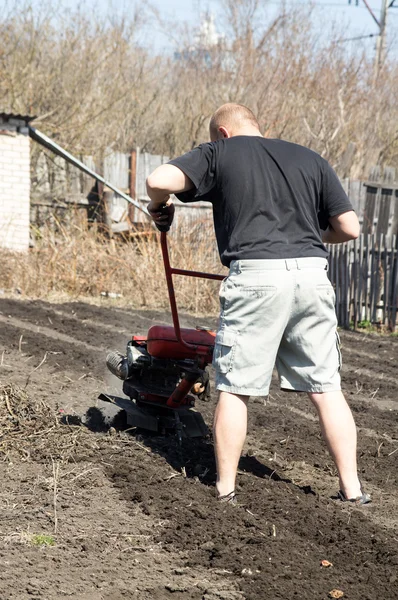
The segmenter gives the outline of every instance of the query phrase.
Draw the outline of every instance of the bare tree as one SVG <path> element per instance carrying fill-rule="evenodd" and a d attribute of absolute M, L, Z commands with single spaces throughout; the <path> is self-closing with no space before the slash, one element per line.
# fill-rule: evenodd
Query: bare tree
<path fill-rule="evenodd" d="M 109 147 L 127 151 L 138 145 L 147 150 L 172 156 L 187 150 L 207 139 L 208 119 L 218 104 L 228 101 L 238 101 L 248 105 L 256 112 L 265 135 L 290 140 L 310 147 L 329 159 L 338 170 L 344 162 L 348 148 L 354 149 L 351 175 L 366 174 L 370 165 L 377 163 L 395 164 L 398 159 L 398 66 L 387 58 L 379 77 L 377 89 L 373 85 L 372 61 L 365 53 L 347 53 L 336 30 L 326 37 L 308 17 L 308 7 L 298 7 L 288 12 L 283 7 L 272 19 L 266 14 L 267 4 L 258 0 L 225 0 L 222 4 L 224 37 L 208 45 L 197 37 L 193 28 L 178 29 L 176 24 L 162 23 L 179 52 L 162 54 L 140 43 L 142 36 L 155 27 L 154 14 L 140 5 L 133 14 L 117 15 L 110 19 L 102 15 L 88 14 L 82 9 L 63 11 L 51 0 L 37 9 L 27 2 L 10 7 L 0 18 L 0 104 L 3 110 L 37 115 L 41 128 L 76 153 L 100 155 Z"/>

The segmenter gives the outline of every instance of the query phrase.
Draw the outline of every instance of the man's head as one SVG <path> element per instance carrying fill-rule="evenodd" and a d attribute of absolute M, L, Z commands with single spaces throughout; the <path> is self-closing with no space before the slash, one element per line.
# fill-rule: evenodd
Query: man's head
<path fill-rule="evenodd" d="M 239 135 L 254 135 L 261 136 L 257 119 L 251 110 L 244 105 L 233 103 L 226 103 L 217 109 L 210 119 L 210 137 L 211 141 L 215 141 L 219 139 L 232 137 Z"/>

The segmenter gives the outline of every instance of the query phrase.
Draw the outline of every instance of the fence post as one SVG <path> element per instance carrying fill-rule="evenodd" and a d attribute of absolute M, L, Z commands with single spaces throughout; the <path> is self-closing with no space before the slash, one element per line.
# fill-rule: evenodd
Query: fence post
<path fill-rule="evenodd" d="M 391 269 L 390 292 L 390 299 L 389 303 L 390 307 L 389 316 L 389 327 L 390 331 L 395 331 L 396 323 L 397 309 L 398 287 L 398 236 L 394 235 L 391 241 Z"/>
<path fill-rule="evenodd" d="M 363 217 L 363 229 L 364 233 L 371 234 L 373 231 L 376 202 L 377 192 L 377 187 L 374 187 L 369 184 L 366 184 L 366 196 L 365 207 Z"/>

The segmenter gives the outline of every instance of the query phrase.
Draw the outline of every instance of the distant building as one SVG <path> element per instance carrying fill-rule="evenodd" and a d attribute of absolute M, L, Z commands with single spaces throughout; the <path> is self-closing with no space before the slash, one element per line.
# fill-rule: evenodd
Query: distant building
<path fill-rule="evenodd" d="M 27 251 L 29 247 L 30 231 L 30 141 L 28 125 L 33 117 L 4 113 L 0 113 L 0 247 L 18 251 Z"/>
<path fill-rule="evenodd" d="M 198 31 L 195 37 L 195 46 L 198 48 L 206 48 L 208 49 L 217 45 L 224 40 L 224 36 L 218 33 L 215 22 L 215 16 L 211 13 L 207 12 L 203 17 Z"/>
<path fill-rule="evenodd" d="M 199 57 L 204 59 L 207 64 L 211 67 L 211 50 L 214 48 L 223 44 L 225 40 L 225 35 L 218 33 L 215 22 L 215 18 L 213 14 L 207 11 L 202 17 L 202 19 L 198 29 L 194 37 L 194 41 L 192 45 L 180 51 L 175 52 L 174 56 L 176 60 L 184 60 L 195 59 Z"/>

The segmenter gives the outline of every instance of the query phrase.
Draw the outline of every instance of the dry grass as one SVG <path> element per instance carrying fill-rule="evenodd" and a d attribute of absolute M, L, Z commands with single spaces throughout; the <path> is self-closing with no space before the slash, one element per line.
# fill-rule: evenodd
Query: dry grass
<path fill-rule="evenodd" d="M 93 442 L 87 429 L 77 426 L 61 425 L 56 409 L 51 408 L 45 401 L 30 396 L 26 390 L 12 384 L 0 384 L 0 457 L 4 460 L 11 459 L 16 456 L 25 460 L 33 459 L 38 461 L 59 460 L 68 461 L 76 452 L 77 447 L 81 450 L 92 447 Z"/>
<path fill-rule="evenodd" d="M 17 289 L 25 296 L 44 299 L 67 295 L 73 299 L 92 298 L 101 298 L 101 293 L 121 294 L 125 304 L 148 308 L 169 308 L 159 237 L 124 242 L 116 239 L 109 240 L 98 232 L 95 227 L 90 228 L 82 223 L 67 230 L 59 223 L 56 233 L 48 228 L 42 230 L 34 248 L 27 254 L 20 254 L 0 249 L 1 268 L 0 273 L 0 287 L 6 292 L 12 292 Z M 172 265 L 176 267 L 217 273 L 223 271 L 215 248 L 214 235 L 207 224 L 198 223 L 187 233 L 180 230 L 168 238 Z M 174 280 L 178 305 L 185 310 L 197 313 L 211 313 L 218 309 L 218 282 L 175 276 Z"/>

